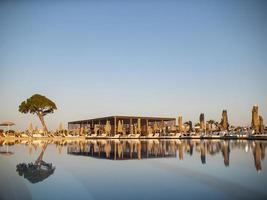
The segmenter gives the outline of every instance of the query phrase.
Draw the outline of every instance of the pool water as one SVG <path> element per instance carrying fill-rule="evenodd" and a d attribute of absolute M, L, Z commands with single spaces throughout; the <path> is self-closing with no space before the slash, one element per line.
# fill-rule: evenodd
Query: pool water
<path fill-rule="evenodd" d="M 137 140 L 68 140 L 0 141 L 0 199 L 71 199 L 124 199 L 213 199 L 267 199 L 267 162 L 265 156 L 267 141 L 227 140 Z"/>

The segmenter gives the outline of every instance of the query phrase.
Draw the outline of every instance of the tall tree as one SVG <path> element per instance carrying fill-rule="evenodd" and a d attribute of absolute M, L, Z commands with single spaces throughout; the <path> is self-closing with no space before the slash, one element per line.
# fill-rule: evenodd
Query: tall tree
<path fill-rule="evenodd" d="M 210 125 L 211 130 L 213 130 L 213 126 L 215 123 L 215 121 L 211 119 L 212 120 L 207 121 Z"/>
<path fill-rule="evenodd" d="M 44 116 L 48 114 L 53 113 L 57 108 L 55 103 L 46 97 L 39 94 L 35 94 L 26 100 L 21 103 L 19 107 L 19 112 L 26 114 L 27 113 L 36 114 L 39 118 L 43 127 L 45 133 L 49 132 L 48 131 L 47 127 L 44 120 Z"/>

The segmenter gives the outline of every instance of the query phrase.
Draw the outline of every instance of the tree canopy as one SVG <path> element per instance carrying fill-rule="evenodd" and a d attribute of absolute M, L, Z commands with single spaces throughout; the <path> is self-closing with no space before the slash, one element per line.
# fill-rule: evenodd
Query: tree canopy
<path fill-rule="evenodd" d="M 44 116 L 49 113 L 53 113 L 57 108 L 55 103 L 46 97 L 39 94 L 36 94 L 32 96 L 25 101 L 22 102 L 19 107 L 19 112 L 23 113 L 40 114 L 43 116 Z"/>
<path fill-rule="evenodd" d="M 48 131 L 44 120 L 44 116 L 47 114 L 52 113 L 57 109 L 56 104 L 52 101 L 44 96 L 43 96 L 39 94 L 36 94 L 32 96 L 25 101 L 22 102 L 19 107 L 19 112 L 26 114 L 27 113 L 36 114 L 39 118 L 42 124 L 44 132 L 47 133 Z"/>

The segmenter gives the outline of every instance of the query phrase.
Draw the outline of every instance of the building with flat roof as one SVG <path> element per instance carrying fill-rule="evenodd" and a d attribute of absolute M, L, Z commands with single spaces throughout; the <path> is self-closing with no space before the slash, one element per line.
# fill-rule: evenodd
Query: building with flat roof
<path fill-rule="evenodd" d="M 110 116 L 108 117 L 97 118 L 91 119 L 83 120 L 68 122 L 68 131 L 84 128 L 88 128 L 90 134 L 91 133 L 98 134 L 105 133 L 108 128 L 110 130 L 108 135 L 116 135 L 117 133 L 125 135 L 132 134 L 136 134 L 147 135 L 150 131 L 161 133 L 165 133 L 166 129 L 169 127 L 175 126 L 176 122 L 176 118 L 154 117 L 129 116 Z"/>

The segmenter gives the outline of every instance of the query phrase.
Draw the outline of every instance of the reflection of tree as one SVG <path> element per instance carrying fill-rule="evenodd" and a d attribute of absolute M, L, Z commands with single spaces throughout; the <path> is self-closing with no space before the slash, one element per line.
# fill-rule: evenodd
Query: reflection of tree
<path fill-rule="evenodd" d="M 25 164 L 27 163 L 21 163 L 17 165 L 17 170 L 16 170 L 20 176 L 23 176 L 32 183 L 36 183 L 40 182 L 44 180 L 54 173 L 55 169 L 56 168 L 52 166 L 52 163 L 47 163 L 43 161 L 43 156 L 48 144 L 46 143 L 43 147 L 41 152 L 38 158 L 35 162 L 36 163 L 31 163 Z"/>
<path fill-rule="evenodd" d="M 200 149 L 201 159 L 202 164 L 206 164 L 206 150 L 205 143 L 201 143 Z"/>
<path fill-rule="evenodd" d="M 224 162 L 225 166 L 229 166 L 229 159 L 230 153 L 229 140 L 228 142 L 224 142 L 222 146 L 222 154 L 224 158 Z"/>

